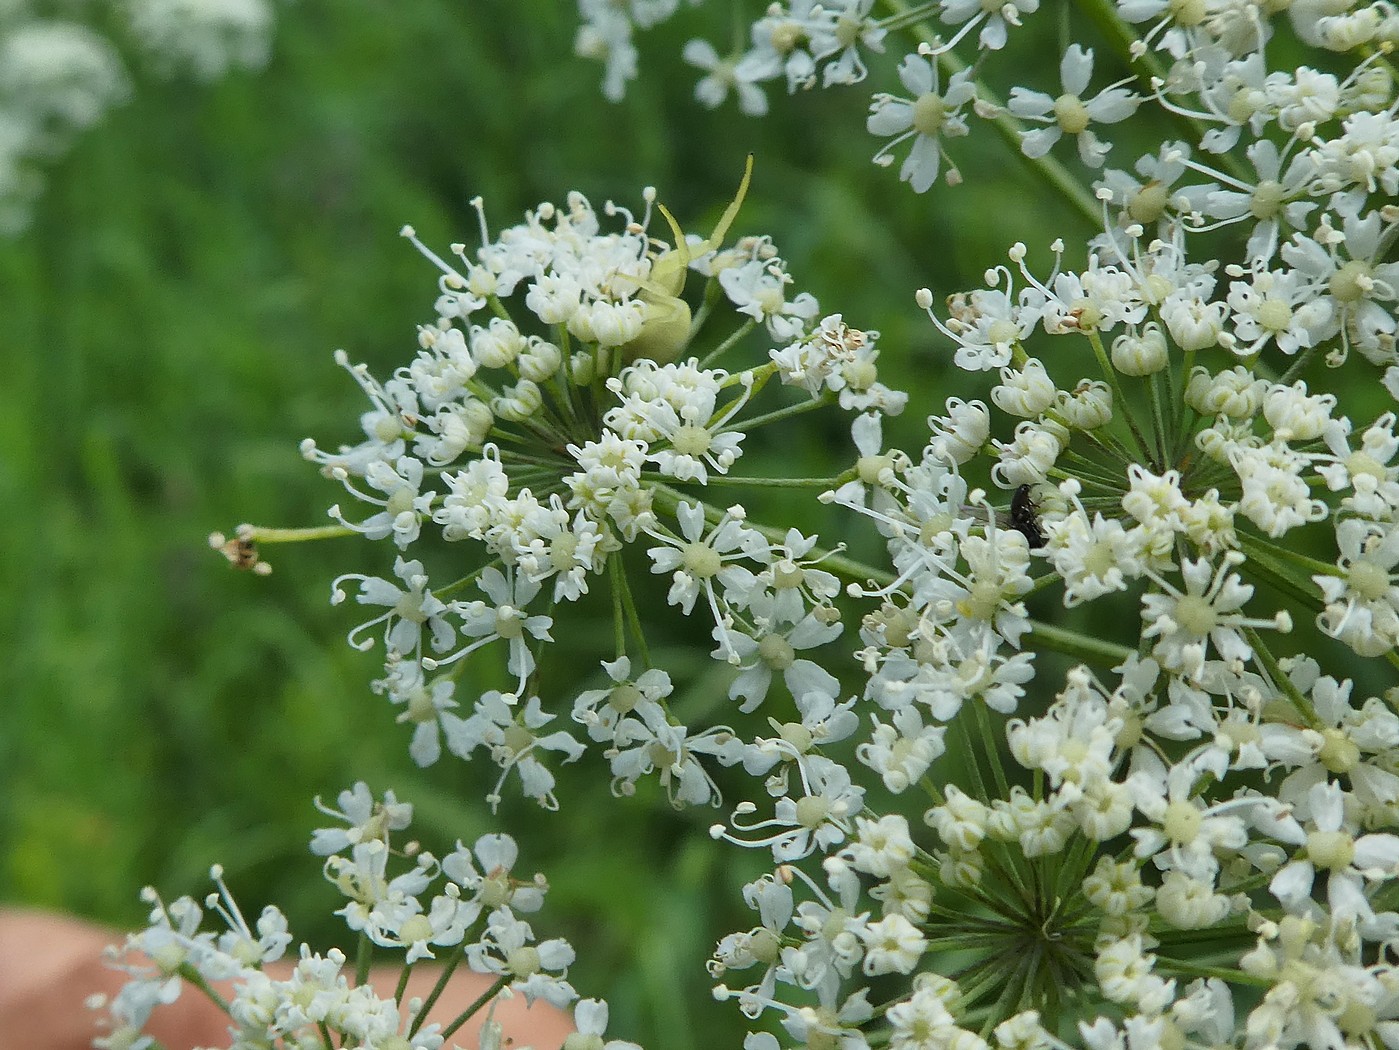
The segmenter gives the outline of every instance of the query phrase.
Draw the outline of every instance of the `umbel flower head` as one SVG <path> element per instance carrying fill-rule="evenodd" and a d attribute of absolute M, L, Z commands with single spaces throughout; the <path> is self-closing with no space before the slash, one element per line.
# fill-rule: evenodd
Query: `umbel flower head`
<path fill-rule="evenodd" d="M 651 681 L 645 628 L 621 560 L 627 547 L 667 585 L 662 594 L 679 615 L 702 617 L 717 660 L 738 670 L 729 691 L 742 714 L 760 707 L 778 682 L 812 712 L 831 713 L 842 686 L 812 658 L 842 634 L 838 579 L 823 563 L 838 556 L 799 531 L 752 528 L 742 503 L 713 504 L 704 492 L 720 482 L 764 488 L 770 479 L 740 477 L 748 429 L 834 404 L 859 415 L 856 447 L 882 414 L 900 412 L 907 398 L 879 382 L 877 333 L 854 329 L 837 315 L 818 320 L 815 298 L 789 290 L 792 280 L 769 237 L 749 236 L 725 246 L 750 181 L 748 170 L 708 238 L 688 236 L 648 189 L 641 218 L 610 202 L 600 215 L 577 193 L 561 209 L 546 203 L 494 238 L 484 231 L 475 254 L 456 244 L 451 264 L 404 231 L 440 272 L 435 320 L 419 329 L 417 357 L 383 382 L 336 354 L 370 402 L 360 418 L 363 441 L 330 451 L 307 439 L 301 451 L 353 498 L 328 510 L 336 525 L 297 534 L 246 527 L 214 544 L 236 564 L 265 570 L 256 542 L 354 533 L 395 547 L 393 576 L 347 571 L 334 582 L 331 600 L 369 606 L 371 615 L 348 633 L 356 649 L 384 648 L 384 675 L 376 684 L 412 728 L 411 756 L 422 765 L 439 761 L 444 749 L 463 759 L 486 756 L 542 806 L 556 807 L 554 768 L 583 755 L 580 727 L 605 752 L 618 794 L 630 794 L 642 777 L 655 777 L 675 803 L 720 802 L 713 769 L 743 762 L 742 741 L 726 725 L 688 728 Z M 571 726 L 553 721 L 569 708 L 540 687 L 569 608 L 600 587 L 611 597 L 617 649 L 606 668 L 626 667 L 604 706 L 577 698 Z M 461 670 L 497 653 L 510 679 L 500 688 L 463 696 Z M 731 372 L 719 364 L 746 336 L 769 342 L 765 358 Z M 442 580 L 435 569 L 442 548 L 471 551 L 465 572 Z M 856 463 L 841 478 L 843 492 L 870 472 Z M 671 230 L 669 243 L 650 232 L 657 213 Z"/>
<path fill-rule="evenodd" d="M 918 15 L 936 13 L 954 39 L 920 41 L 899 67 L 906 97 L 879 92 L 868 129 L 911 149 L 904 177 L 927 189 L 947 140 L 988 120 L 1064 188 L 1061 139 L 1075 137 L 1094 192 L 1067 195 L 1100 225 L 1078 250 L 1054 240 L 1044 266 L 1021 243 L 973 289 L 916 295 L 962 378 L 911 445 L 890 422 L 909 400 L 882 380 L 878 334 L 818 308 L 767 236 L 731 237 L 748 177 L 706 238 L 687 236 L 647 189 L 641 214 L 574 194 L 441 259 L 434 318 L 419 329 L 418 353 L 384 381 L 341 358 L 366 398 L 356 445 L 303 451 L 354 498 L 319 535 L 358 533 L 394 552 L 394 578 L 346 572 L 334 593 L 372 607 L 351 641 L 387 648 L 381 690 L 411 727 L 414 759 L 485 757 L 499 769 L 489 801 L 511 784 L 547 808 L 568 806 L 554 770 L 595 747 L 614 795 L 629 797 L 651 779 L 673 805 L 728 806 L 714 839 L 772 853 L 772 870 L 744 890 L 753 925 L 721 937 L 709 966 L 720 996 L 766 1027 L 746 1045 L 863 1048 L 1370 1050 L 1399 1047 L 1399 436 L 1395 437 L 1399 133 L 1388 67 L 1362 56 L 1349 73 L 1267 66 L 1276 31 L 1345 53 L 1399 35 L 1386 8 L 1120 3 L 1127 57 L 1159 63 L 1162 77 L 1088 91 L 1108 52 L 1068 46 L 1054 91 L 1012 90 L 1008 108 L 948 64 L 953 46 L 999 53 L 1038 5 L 943 3 L 881 19 L 864 0 L 772 5 L 741 57 L 689 49 L 754 108 L 755 84 L 860 81 L 895 32 L 923 33 Z M 822 410 L 848 412 L 849 437 L 816 477 L 776 476 L 752 438 Z M 716 716 L 647 642 L 662 616 L 690 617 L 732 704 Z M 769 490 L 806 488 L 881 555 L 872 565 L 793 520 L 773 520 Z M 632 34 L 677 4 L 585 4 L 589 43 L 624 75 Z M 359 928 L 405 940 L 373 902 L 386 873 L 372 841 L 338 864 Z M 559 644 L 585 599 L 611 611 L 613 635 L 586 682 Z M 1125 170 L 1109 168 L 1102 128 L 1165 109 L 1171 131 Z M 466 690 L 466 665 L 489 667 L 501 687 Z M 502 920 L 487 941 L 508 956 L 522 933 Z M 287 537 L 249 528 L 242 544 Z"/>
<path fill-rule="evenodd" d="M 149 925 L 107 952 L 110 964 L 128 973 L 129 981 L 108 1004 L 108 1031 L 93 1043 L 104 1050 L 155 1045 L 141 1033 L 152 1015 L 184 994 L 211 994 L 213 982 L 226 982 L 232 989 L 212 997 L 228 1016 L 229 1047 L 356 1045 L 401 1050 L 438 1050 L 474 1015 L 486 1010 L 485 1039 L 491 1038 L 495 1004 L 515 994 L 563 1008 L 579 999 L 566 977 L 575 953 L 565 939 L 539 939 L 524 916 L 541 910 L 549 886 L 543 875 L 524 876 L 516 870 L 520 851 L 510 835 L 488 834 L 439 858 L 411 843 L 396 849 L 395 836 L 411 826 L 412 805 L 399 802 L 391 791 L 378 801 L 362 781 L 338 795 L 338 809 L 315 803 L 337 826 L 315 831 L 310 850 L 323 859 L 324 876 L 346 901 L 337 912 L 360 938 L 359 965 L 347 966 L 347 954 L 336 947 L 321 953 L 302 943 L 294 962 L 283 962 L 293 938 L 282 910 L 270 904 L 249 924 L 216 864 L 210 873 L 217 889 L 200 905 L 188 896 L 167 903 L 150 887 L 141 895 L 151 906 Z M 446 1022 L 427 1020 L 444 988 L 462 962 L 485 992 L 468 1011 Z M 442 961 L 438 981 L 428 996 L 404 997 L 410 966 L 422 959 Z M 387 952 L 404 965 L 396 990 L 369 981 L 369 951 Z M 606 1025 L 607 1005 L 595 999 L 579 1003 L 579 1030 L 600 1033 Z M 617 1043 L 618 1050 L 636 1050 L 633 1044 Z M 209 912 L 215 928 L 204 928 Z"/>

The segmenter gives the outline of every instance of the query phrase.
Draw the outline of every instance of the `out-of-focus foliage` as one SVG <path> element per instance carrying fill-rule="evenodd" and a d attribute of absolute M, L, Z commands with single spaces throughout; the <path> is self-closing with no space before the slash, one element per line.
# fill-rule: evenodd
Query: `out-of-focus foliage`
<path fill-rule="evenodd" d="M 422 823 L 468 840 L 496 823 L 473 803 L 495 771 L 449 763 L 421 772 L 407 759 L 407 733 L 366 686 L 377 662 L 343 645 L 356 611 L 328 607 L 329 578 L 350 559 L 317 545 L 264 550 L 277 569 L 269 579 L 235 574 L 203 545 L 207 532 L 240 522 L 317 525 L 339 493 L 297 456 L 296 441 L 309 433 L 333 444 L 360 395 L 330 358 L 336 346 L 385 373 L 412 354 L 415 324 L 430 318 L 436 272 L 397 235 L 406 221 L 432 244 L 477 238 L 469 198 L 480 193 L 494 224 L 573 189 L 635 206 L 648 183 L 691 228 L 704 228 L 734 192 L 746 152 L 756 153 L 755 183 L 735 231 L 768 230 L 825 309 L 883 331 L 881 377 L 913 391 L 909 428 L 940 403 L 941 361 L 911 292 L 922 284 L 946 292 L 999 257 L 1026 219 L 1003 203 L 1029 186 L 1011 156 L 960 159 L 969 185 L 919 198 L 867 161 L 878 144 L 859 134 L 867 91 L 784 98 L 762 123 L 702 111 L 691 101 L 691 71 L 651 60 L 622 105 L 600 100 L 594 67 L 571 57 L 571 10 L 554 0 L 405 0 L 389 8 L 362 0 L 302 0 L 284 8 L 268 68 L 197 88 L 153 79 L 81 139 L 54 170 L 26 235 L 0 245 L 0 360 L 6 397 L 0 419 L 0 612 L 5 704 L 0 720 L 0 900 L 61 908 L 119 925 L 140 920 L 139 886 L 202 894 L 207 864 L 219 859 L 245 906 L 276 899 L 308 935 L 329 941 L 334 900 L 303 845 L 314 820 L 309 801 L 361 778 L 416 802 Z M 740 886 L 756 859 L 715 848 L 701 832 L 707 813 L 671 814 L 662 798 L 589 802 L 568 784 L 562 815 L 507 804 L 499 818 L 556 887 L 551 902 L 581 953 L 573 983 L 613 1002 L 611 1034 L 677 1050 L 742 1032 L 735 1011 L 708 1001 L 708 931 L 737 928 Z M 698 655 L 689 689 L 727 703 Z M 653 56 L 677 55 L 684 39 L 650 35 Z M 837 423 L 812 441 L 849 442 Z M 781 448 L 787 458 L 825 450 Z"/>

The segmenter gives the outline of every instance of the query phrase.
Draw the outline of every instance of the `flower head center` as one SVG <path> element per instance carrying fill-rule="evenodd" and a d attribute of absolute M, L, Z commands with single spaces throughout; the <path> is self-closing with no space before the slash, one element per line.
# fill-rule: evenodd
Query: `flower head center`
<path fill-rule="evenodd" d="M 719 554 L 703 542 L 692 542 L 684 545 L 682 552 L 681 564 L 688 573 L 696 578 L 707 579 L 716 575 L 721 570 L 722 560 Z"/>
<path fill-rule="evenodd" d="M 866 485 L 874 485 L 879 483 L 879 476 L 883 470 L 892 468 L 892 458 L 887 455 L 862 456 L 857 463 L 857 469 L 859 480 Z"/>
<path fill-rule="evenodd" d="M 764 928 L 758 930 L 752 934 L 749 940 L 749 951 L 753 958 L 761 965 L 770 965 L 777 961 L 780 948 L 780 943 L 777 937 L 769 930 Z"/>
<path fill-rule="evenodd" d="M 1307 856 L 1318 867 L 1333 871 L 1343 869 L 1349 866 L 1354 858 L 1355 850 L 1355 840 L 1343 831 L 1314 831 L 1309 834 L 1307 840 Z"/>
<path fill-rule="evenodd" d="M 428 618 L 423 609 L 421 595 L 412 592 L 404 593 L 394 607 L 394 613 L 406 621 L 416 624 L 423 624 Z"/>
<path fill-rule="evenodd" d="M 773 571 L 773 586 L 777 589 L 790 589 L 800 587 L 804 580 L 804 571 L 801 567 L 790 561 L 778 562 Z"/>
<path fill-rule="evenodd" d="M 780 736 L 789 743 L 800 753 L 806 753 L 811 747 L 814 742 L 814 737 L 810 729 L 800 723 L 790 722 L 782 725 L 779 731 Z"/>
<path fill-rule="evenodd" d="M 1180 598 L 1176 604 L 1174 619 L 1183 631 L 1195 637 L 1203 637 L 1217 626 L 1218 616 L 1210 602 L 1200 595 L 1188 594 Z"/>
<path fill-rule="evenodd" d="M 412 690 L 409 694 L 407 705 L 407 714 L 408 720 L 416 724 L 425 723 L 435 720 L 438 714 L 430 693 L 427 689 L 420 686 Z"/>
<path fill-rule="evenodd" d="M 1169 188 L 1158 180 L 1151 180 L 1144 185 L 1141 190 L 1131 197 L 1127 205 L 1127 213 L 1133 221 L 1144 225 L 1155 223 L 1164 213 L 1169 202 Z"/>
<path fill-rule="evenodd" d="M 1341 266 L 1330 279 L 1328 289 L 1334 298 L 1344 304 L 1351 304 L 1359 301 L 1365 297 L 1372 282 L 1370 266 L 1362 260 L 1353 260 Z"/>
<path fill-rule="evenodd" d="M 947 113 L 946 102 L 937 92 L 928 92 L 921 95 L 914 103 L 912 109 L 912 127 L 920 134 L 930 137 L 935 137 L 943 126 Z"/>
<path fill-rule="evenodd" d="M 506 962 L 507 969 L 513 974 L 519 977 L 526 977 L 538 972 L 541 968 L 541 960 L 538 949 L 531 945 L 525 945 L 509 951 Z"/>
<path fill-rule="evenodd" d="M 774 50 L 781 54 L 787 54 L 794 50 L 802 40 L 803 33 L 798 23 L 790 20 L 783 20 L 774 25 L 769 34 L 769 40 Z"/>
<path fill-rule="evenodd" d="M 1203 22 L 1207 14 L 1206 0 L 1170 0 L 1167 7 L 1176 25 L 1186 28 L 1194 27 Z"/>
<path fill-rule="evenodd" d="M 1322 732 L 1324 742 L 1317 755 L 1320 762 L 1331 772 L 1339 774 L 1349 773 L 1360 761 L 1360 749 L 1345 730 L 1332 726 Z"/>
<path fill-rule="evenodd" d="M 710 434 L 702 427 L 687 423 L 677 429 L 671 439 L 672 446 L 677 453 L 694 457 L 698 457 L 709 451 L 712 442 Z"/>
<path fill-rule="evenodd" d="M 502 873 L 493 875 L 482 880 L 478 893 L 478 899 L 483 906 L 489 909 L 497 908 L 508 903 L 512 895 L 509 883 L 508 877 Z"/>
<path fill-rule="evenodd" d="M 495 619 L 495 633 L 504 640 L 513 640 L 521 637 L 523 633 L 523 616 L 515 607 L 508 605 L 502 605 L 496 610 Z"/>
<path fill-rule="evenodd" d="M 796 805 L 795 810 L 796 821 L 803 827 L 809 829 L 815 829 L 825 822 L 830 814 L 831 806 L 830 802 L 822 796 L 816 795 L 804 796 Z"/>
<path fill-rule="evenodd" d="M 1087 107 L 1077 95 L 1067 93 L 1058 97 L 1053 104 L 1053 113 L 1056 121 L 1065 134 L 1078 135 L 1087 129 L 1091 121 Z"/>
<path fill-rule="evenodd" d="M 1203 814 L 1190 801 L 1176 800 L 1168 804 L 1162 824 L 1163 831 L 1172 842 L 1179 844 L 1191 843 L 1199 833 L 1204 821 Z"/>
<path fill-rule="evenodd" d="M 1257 320 L 1261 327 L 1268 331 L 1276 333 L 1285 331 L 1291 325 L 1293 312 L 1290 306 L 1283 300 L 1269 297 L 1260 307 L 1257 312 Z"/>
<path fill-rule="evenodd" d="M 1359 559 L 1351 564 L 1348 575 L 1350 589 L 1367 601 L 1378 601 L 1386 596 L 1390 586 L 1390 580 L 1388 572 L 1378 564 L 1368 559 Z"/>
<path fill-rule="evenodd" d="M 627 714 L 634 710 L 644 697 L 641 692 L 633 683 L 621 683 L 611 691 L 608 701 L 609 706 L 620 714 Z"/>
<path fill-rule="evenodd" d="M 564 572 L 574 567 L 574 560 L 578 545 L 578 538 L 574 533 L 565 531 L 556 536 L 550 545 L 549 554 L 550 565 L 557 571 Z"/>
<path fill-rule="evenodd" d="M 995 583 L 985 580 L 978 580 L 971 588 L 967 596 L 957 604 L 957 610 L 963 616 L 969 619 L 988 621 L 994 618 L 1000 607 L 1001 599 L 1001 590 Z"/>
<path fill-rule="evenodd" d="M 523 753 L 533 746 L 535 739 L 532 733 L 526 728 L 517 724 L 512 724 L 504 730 L 502 737 L 503 744 L 512 754 L 517 756 Z"/>
<path fill-rule="evenodd" d="M 758 654 L 761 660 L 770 668 L 775 671 L 784 671 L 791 667 L 795 659 L 795 651 L 792 645 L 783 637 L 779 635 L 768 635 L 759 642 L 758 649 Z"/>
<path fill-rule="evenodd" d="M 1259 220 L 1268 220 L 1274 218 L 1280 210 L 1286 195 L 1286 191 L 1282 184 L 1274 180 L 1261 180 L 1252 195 L 1249 206 L 1250 213 Z"/>
<path fill-rule="evenodd" d="M 412 916 L 401 925 L 398 935 L 400 941 L 405 944 L 409 944 L 428 941 L 433 935 L 433 928 L 427 917 L 421 914 Z"/>

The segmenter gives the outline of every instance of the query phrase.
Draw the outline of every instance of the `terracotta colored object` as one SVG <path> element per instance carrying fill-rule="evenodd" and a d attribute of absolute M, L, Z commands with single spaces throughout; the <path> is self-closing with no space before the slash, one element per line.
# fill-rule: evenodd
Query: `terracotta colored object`
<path fill-rule="evenodd" d="M 101 1031 L 97 1024 L 106 1014 L 86 1009 L 85 1000 L 95 993 L 113 994 L 124 984 L 124 974 L 103 964 L 102 949 L 121 940 L 119 933 L 87 922 L 47 912 L 0 909 L 0 1050 L 86 1050 Z M 227 1045 L 227 1016 L 188 986 L 175 1004 L 156 1010 L 148 1031 L 170 1050 L 188 1050 L 192 1047 Z M 504 1026 L 506 1039 L 541 1050 L 557 1049 L 573 1026 L 567 1014 L 541 1002 L 529 1010 L 518 997 L 496 1011 Z M 483 976 L 460 969 L 430 1015 L 430 1020 L 446 1023 L 474 1001 L 491 983 Z M 426 995 L 437 977 L 432 967 L 420 963 L 409 982 L 408 995 Z M 381 995 L 392 995 L 399 969 L 376 966 L 370 978 Z M 470 1047 L 477 1046 L 477 1025 L 470 1022 L 447 1041 Z M 268 968 L 271 975 L 282 978 L 291 968 L 284 962 Z"/>

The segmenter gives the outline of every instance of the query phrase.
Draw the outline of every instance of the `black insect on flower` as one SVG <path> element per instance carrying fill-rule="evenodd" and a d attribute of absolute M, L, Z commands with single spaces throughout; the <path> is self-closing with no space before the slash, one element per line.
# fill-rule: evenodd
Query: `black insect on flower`
<path fill-rule="evenodd" d="M 1022 484 L 1013 493 L 1010 505 L 1009 520 L 1010 527 L 1021 533 L 1026 539 L 1031 549 L 1043 548 L 1046 541 L 1038 520 L 1038 508 L 1031 494 L 1031 487 L 1027 484 Z"/>

